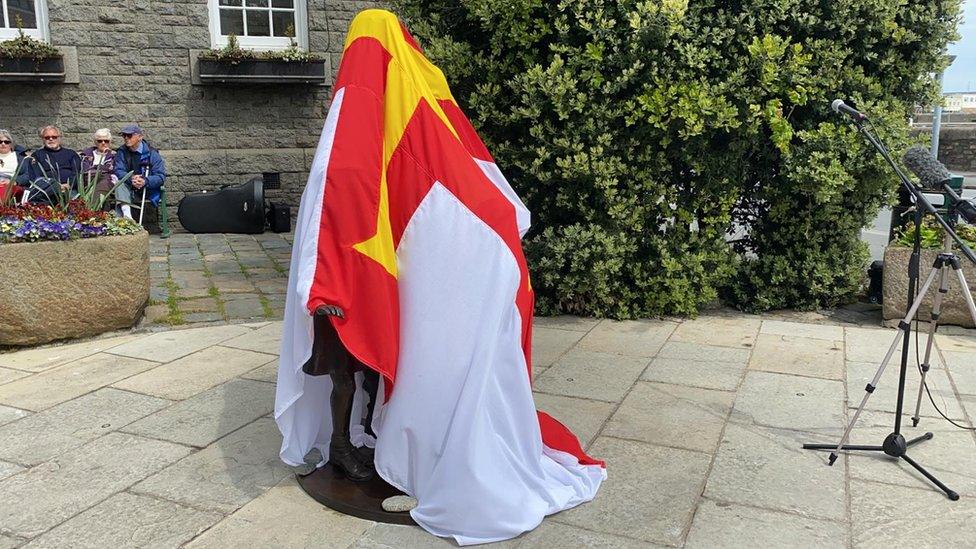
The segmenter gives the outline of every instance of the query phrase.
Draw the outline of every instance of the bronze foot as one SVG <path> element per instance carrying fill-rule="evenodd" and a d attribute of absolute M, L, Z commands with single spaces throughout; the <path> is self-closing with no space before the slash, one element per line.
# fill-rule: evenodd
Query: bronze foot
<path fill-rule="evenodd" d="M 346 441 L 345 443 L 331 443 L 329 461 L 341 471 L 350 481 L 357 482 L 364 482 L 370 480 L 376 472 L 372 468 L 367 466 L 361 459 L 356 449 L 350 442 Z"/>

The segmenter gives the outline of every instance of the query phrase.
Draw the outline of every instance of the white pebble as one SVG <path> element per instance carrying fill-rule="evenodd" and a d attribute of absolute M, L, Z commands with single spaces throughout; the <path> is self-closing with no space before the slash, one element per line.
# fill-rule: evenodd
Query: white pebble
<path fill-rule="evenodd" d="M 389 512 L 406 512 L 411 510 L 417 506 L 417 501 L 415 498 L 405 495 L 397 495 L 385 499 L 382 503 L 383 510 Z"/>

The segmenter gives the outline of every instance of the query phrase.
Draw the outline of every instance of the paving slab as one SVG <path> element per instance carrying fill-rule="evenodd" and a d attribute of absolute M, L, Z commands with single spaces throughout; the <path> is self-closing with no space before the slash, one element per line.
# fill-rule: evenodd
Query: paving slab
<path fill-rule="evenodd" d="M 748 371 L 737 394 L 731 421 L 742 424 L 755 424 L 777 428 L 840 436 L 846 424 L 845 405 L 845 388 L 843 383 L 838 381 L 758 371 Z"/>
<path fill-rule="evenodd" d="M 459 547 L 456 543 L 447 539 L 434 536 L 419 527 L 388 524 L 382 523 L 374 523 L 351 547 L 355 549 L 400 549 L 455 548 Z M 497 544 L 500 549 L 511 549 L 519 546 L 517 540 L 509 540 L 501 543 L 478 546 L 494 548 Z"/>
<path fill-rule="evenodd" d="M 643 541 L 606 533 L 596 532 L 557 522 L 547 519 L 536 529 L 518 538 L 521 542 L 516 546 L 520 549 L 549 549 L 555 547 L 585 547 L 589 549 L 631 549 L 667 547 L 663 545 L 652 544 Z"/>
<path fill-rule="evenodd" d="M 855 328 L 849 327 L 845 329 L 846 341 L 846 360 L 856 362 L 867 362 L 880 363 L 883 359 L 895 337 L 900 336 L 892 361 L 899 363 L 902 345 L 901 335 L 897 329 L 887 329 Z M 914 330 L 910 342 L 910 356 L 913 360 L 916 356 L 923 357 L 926 345 L 926 334 L 922 334 L 916 339 Z M 938 353 L 933 352 L 931 367 L 941 368 L 943 365 Z M 939 343 L 941 335 L 936 334 L 936 348 L 945 350 Z"/>
<path fill-rule="evenodd" d="M 584 449 L 593 441 L 600 430 L 615 408 L 615 404 L 585 399 L 539 393 L 533 393 L 537 409 L 547 413 L 568 427 L 577 437 Z"/>
<path fill-rule="evenodd" d="M 216 299 L 209 297 L 184 300 L 179 301 L 179 309 L 185 313 L 208 312 L 214 312 L 218 310 L 218 305 Z"/>
<path fill-rule="evenodd" d="M 577 343 L 585 333 L 555 328 L 533 327 L 532 338 L 532 367 L 534 375 L 538 375 L 550 366 Z"/>
<path fill-rule="evenodd" d="M 0 405 L 0 425 L 4 425 L 30 415 L 30 412 L 16 408 Z"/>
<path fill-rule="evenodd" d="M 583 350 L 623 355 L 633 357 L 653 357 L 659 350 L 678 324 L 672 322 L 652 320 L 636 321 L 620 321 L 604 320 L 592 329 L 579 341 L 578 349 Z"/>
<path fill-rule="evenodd" d="M 753 346 L 761 324 L 759 317 L 742 315 L 729 317 L 723 316 L 702 316 L 696 319 L 683 321 L 675 330 L 669 340 L 708 345 L 741 348 L 749 348 Z"/>
<path fill-rule="evenodd" d="M 122 492 L 115 495 L 61 524 L 31 542 L 29 546 L 33 549 L 70 547 L 80 549 L 124 548 L 139 549 L 179 547 L 224 517 L 218 514 L 194 509 L 154 498 Z"/>
<path fill-rule="evenodd" d="M 945 370 L 933 368 L 926 374 L 926 384 L 939 408 L 952 419 L 964 419 L 963 410 L 953 389 Z M 895 413 L 897 404 L 899 364 L 888 364 L 875 389 L 869 398 L 865 409 Z M 866 386 L 876 375 L 879 365 L 875 363 L 847 362 L 847 399 L 849 408 L 857 408 L 863 399 Z M 921 377 L 913 362 L 909 367 L 906 379 L 904 408 L 910 415 L 914 413 Z M 942 417 L 933 407 L 927 395 L 923 393 L 920 415 L 927 417 Z"/>
<path fill-rule="evenodd" d="M 953 335 L 941 334 L 936 334 L 936 343 L 942 351 L 957 352 L 963 352 L 976 353 L 976 333 L 970 330 L 971 334 L 967 335 L 951 334 Z"/>
<path fill-rule="evenodd" d="M 216 322 L 224 320 L 223 316 L 217 312 L 200 312 L 196 313 L 189 313 L 182 316 L 183 321 L 187 323 L 195 323 Z"/>
<path fill-rule="evenodd" d="M 976 504 L 972 498 L 963 498 L 955 502 L 950 501 L 939 491 L 902 487 L 855 480 L 851 480 L 852 547 L 888 549 L 894 547 L 972 547 L 976 534 Z"/>
<path fill-rule="evenodd" d="M 260 300 L 255 296 L 250 298 L 225 301 L 224 308 L 225 315 L 230 319 L 243 319 L 264 318 L 264 307 Z"/>
<path fill-rule="evenodd" d="M 648 367 L 641 376 L 641 380 L 727 391 L 735 391 L 746 369 L 746 363 L 708 361 L 696 361 L 679 358 L 663 358 L 659 356 L 653 359 Z"/>
<path fill-rule="evenodd" d="M 265 354 L 219 346 L 213 346 L 116 383 L 115 386 L 127 390 L 173 400 L 184 400 L 267 363 L 269 356 Z"/>
<path fill-rule="evenodd" d="M 144 336 L 132 334 L 85 341 L 85 342 L 32 348 L 9 353 L 0 354 L 0 367 L 22 370 L 30 372 L 39 372 L 105 351 L 128 342 L 135 341 Z"/>
<path fill-rule="evenodd" d="M 288 478 L 258 498 L 249 503 L 188 544 L 187 548 L 264 547 L 348 547 L 374 523 L 338 513 L 315 502 L 297 485 L 293 478 Z"/>
<path fill-rule="evenodd" d="M 541 392 L 613 402 L 620 402 L 647 365 L 647 359 L 599 352 L 587 351 L 575 348 L 564 355 L 558 362 L 534 379 L 535 389 Z"/>
<path fill-rule="evenodd" d="M 152 440 L 121 433 L 110 433 L 84 446 L 29 470 L 0 481 L 0 501 L 16 502 L 20 504 L 0 506 L 0 531 L 22 537 L 33 538 L 102 500 L 187 455 L 191 451 L 187 447 L 156 440 Z"/>
<path fill-rule="evenodd" d="M 198 447 L 205 447 L 218 439 L 268 413 L 273 409 L 274 387 L 269 384 L 250 380 L 235 379 L 187 399 L 127 426 L 124 431 Z"/>
<path fill-rule="evenodd" d="M 942 355 L 959 394 L 976 395 L 976 351 L 969 352 L 944 351 Z"/>
<path fill-rule="evenodd" d="M 598 532 L 613 534 L 627 532 L 629 537 L 643 541 L 668 545 L 679 545 L 690 522 L 708 470 L 710 456 L 695 452 L 600 436 L 592 447 L 592 454 L 606 459 L 609 475 L 593 501 L 557 514 L 546 519 Z"/>
<path fill-rule="evenodd" d="M 0 427 L 0 458 L 26 465 L 35 465 L 56 457 L 99 437 L 172 404 L 170 401 L 108 388 L 104 388 Z"/>
<path fill-rule="evenodd" d="M 220 344 L 223 346 L 275 355 L 279 353 L 283 327 L 283 322 L 277 321 L 262 324 L 257 329 L 241 335 Z"/>
<path fill-rule="evenodd" d="M 3 461 L 0 461 L 0 480 L 4 479 L 22 471 L 26 470 L 26 468 L 20 465 Z"/>
<path fill-rule="evenodd" d="M 831 442 L 826 437 L 814 437 L 807 433 L 780 430 L 759 426 L 728 423 L 703 495 L 710 499 L 796 513 L 805 517 L 841 521 L 846 520 L 846 504 L 844 464 L 845 457 L 841 457 L 833 467 L 826 466 L 826 454 L 800 449 L 804 442 Z"/>
<path fill-rule="evenodd" d="M 624 400 L 603 431 L 605 435 L 709 453 L 715 452 L 727 417 L 732 408 L 733 394 L 721 391 L 654 383 L 638 382 Z"/>
<path fill-rule="evenodd" d="M 902 434 L 909 440 L 929 432 L 934 433 L 934 438 L 912 447 L 908 452 L 909 456 L 966 499 L 976 495 L 976 475 L 972 472 L 976 461 L 976 445 L 971 434 L 956 428 L 942 420 L 924 418 L 918 427 L 911 427 L 911 422 L 906 414 L 902 422 Z M 853 453 L 849 459 L 850 476 L 859 480 L 875 481 L 915 488 L 929 488 L 937 490 L 932 484 L 906 462 L 880 453 Z M 852 443 L 873 445 L 880 444 L 893 429 L 894 414 L 875 412 L 864 412 L 850 435 Z"/>
<path fill-rule="evenodd" d="M 0 385 L 28 376 L 30 372 L 5 368 L 0 367 Z"/>
<path fill-rule="evenodd" d="M 292 470 L 277 457 L 281 444 L 281 437 L 273 420 L 259 419 L 219 440 L 209 446 L 148 478 L 132 488 L 133 492 L 151 495 L 197 508 L 229 514 L 275 485 L 283 478 L 292 474 Z M 309 498 L 310 506 L 315 504 Z"/>
<path fill-rule="evenodd" d="M 750 348 L 735 348 L 678 341 L 668 341 L 662 347 L 656 358 L 676 359 L 697 362 L 716 362 L 746 365 L 752 352 Z"/>
<path fill-rule="evenodd" d="M 706 499 L 700 504 L 684 547 L 691 549 L 697 548 L 710 549 L 717 547 L 785 547 L 790 546 L 827 549 L 846 546 L 849 537 L 847 524 L 806 518 L 792 514 Z"/>
<path fill-rule="evenodd" d="M 0 386 L 0 403 L 32 411 L 39 411 L 72 399 L 154 367 L 158 363 L 105 353 L 100 353 Z"/>
<path fill-rule="evenodd" d="M 277 358 L 275 358 L 260 367 L 241 375 L 242 378 L 271 383 L 276 383 L 279 362 Z"/>
<path fill-rule="evenodd" d="M 110 349 L 113 354 L 162 362 L 169 362 L 216 344 L 249 332 L 246 327 L 230 325 L 161 332 L 146 336 L 139 340 Z"/>
<path fill-rule="evenodd" d="M 844 330 L 843 326 L 791 322 L 775 320 L 763 320 L 760 330 L 761 334 L 777 335 L 818 339 L 823 339 L 829 341 L 844 341 Z"/>
<path fill-rule="evenodd" d="M 838 341 L 766 334 L 759 334 L 749 364 L 749 369 L 840 380 L 844 380 L 844 341 Z"/>

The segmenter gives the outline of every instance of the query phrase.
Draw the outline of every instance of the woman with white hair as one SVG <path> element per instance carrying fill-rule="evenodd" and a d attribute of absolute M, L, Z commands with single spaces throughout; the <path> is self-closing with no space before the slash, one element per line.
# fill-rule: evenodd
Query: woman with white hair
<path fill-rule="evenodd" d="M 0 198 L 6 197 L 8 193 L 14 193 L 17 197 L 22 191 L 14 188 L 15 183 L 14 178 L 18 173 L 18 166 L 22 172 L 24 167 L 25 148 L 16 145 L 10 132 L 4 129 L 0 129 L 0 187 L 3 189 L 0 193 Z"/>
<path fill-rule="evenodd" d="M 90 183 L 92 179 L 97 178 L 95 195 L 108 194 L 118 181 L 115 175 L 115 151 L 111 148 L 112 134 L 106 127 L 95 131 L 92 136 L 93 145 L 83 150 L 81 154 L 82 169 L 86 182 Z M 103 208 L 107 211 L 111 209 L 111 204 L 107 201 Z"/>

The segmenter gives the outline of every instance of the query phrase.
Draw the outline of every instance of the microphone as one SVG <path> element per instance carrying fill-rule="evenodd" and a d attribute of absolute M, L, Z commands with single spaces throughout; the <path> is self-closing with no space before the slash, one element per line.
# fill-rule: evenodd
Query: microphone
<path fill-rule="evenodd" d="M 848 115 L 857 122 L 865 121 L 869 118 L 859 111 L 849 106 L 841 99 L 835 99 L 831 104 L 831 108 L 834 112 Z"/>
<path fill-rule="evenodd" d="M 956 211 L 969 223 L 976 223 L 976 206 L 969 200 L 960 198 L 949 186 L 952 176 L 945 166 L 931 155 L 930 151 L 922 146 L 916 145 L 907 150 L 903 157 L 903 161 L 906 167 L 919 178 L 922 187 L 931 190 L 948 193 L 950 196 L 946 199 L 954 202 Z"/>
<path fill-rule="evenodd" d="M 908 149 L 903 156 L 903 162 L 908 169 L 919 178 L 921 186 L 926 189 L 941 190 L 943 185 L 949 183 L 952 176 L 950 172 L 946 169 L 944 165 L 932 156 L 929 150 L 919 145 L 916 145 Z"/>

